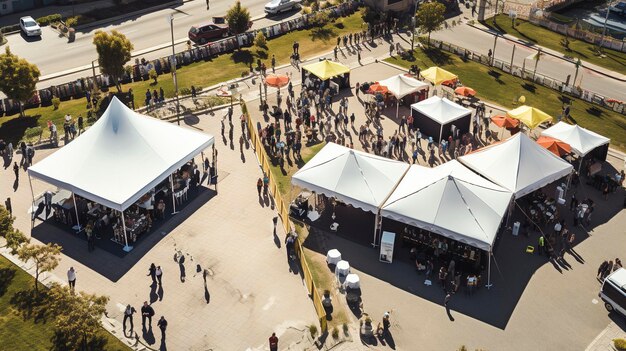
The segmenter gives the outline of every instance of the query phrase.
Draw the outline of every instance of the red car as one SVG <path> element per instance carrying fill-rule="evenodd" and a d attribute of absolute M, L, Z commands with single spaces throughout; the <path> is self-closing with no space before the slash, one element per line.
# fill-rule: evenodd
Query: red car
<path fill-rule="evenodd" d="M 214 21 L 192 26 L 188 32 L 188 36 L 190 40 L 197 44 L 204 44 L 211 40 L 216 39 L 223 38 L 232 35 L 224 17 L 213 17 L 213 20 Z M 252 27 L 253 23 L 251 20 L 248 24 L 248 29 Z"/>
<path fill-rule="evenodd" d="M 209 40 L 226 37 L 229 35 L 229 29 L 227 24 L 218 24 L 211 22 L 192 26 L 189 31 L 188 34 L 189 39 L 195 43 L 200 44 L 206 44 Z"/>

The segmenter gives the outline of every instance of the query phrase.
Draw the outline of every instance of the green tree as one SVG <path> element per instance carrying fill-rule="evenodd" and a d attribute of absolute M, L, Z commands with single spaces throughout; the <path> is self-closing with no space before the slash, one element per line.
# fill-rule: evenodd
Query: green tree
<path fill-rule="evenodd" d="M 444 14 L 446 9 L 444 5 L 438 2 L 431 2 L 429 3 L 422 3 L 417 11 L 416 16 L 416 23 L 421 32 L 428 33 L 428 45 L 430 45 L 431 32 L 435 31 L 440 29 L 444 21 Z"/>
<path fill-rule="evenodd" d="M 260 49 L 267 49 L 267 41 L 263 31 L 258 31 L 255 37 L 254 44 Z"/>
<path fill-rule="evenodd" d="M 101 318 L 106 310 L 106 305 L 109 300 L 107 296 L 99 296 L 86 293 L 82 291 L 76 294 L 72 293 L 69 287 L 64 287 L 54 282 L 48 292 L 49 309 L 55 317 L 55 344 L 64 346 L 64 349 L 73 350 L 86 350 L 89 342 L 95 338 L 100 330 L 101 324 Z"/>
<path fill-rule="evenodd" d="M 241 5 L 240 1 L 236 1 L 236 2 L 228 11 L 226 15 L 226 20 L 229 26 L 229 30 L 235 35 L 243 33 L 249 28 L 250 16 L 249 10 Z"/>
<path fill-rule="evenodd" d="M 32 260 L 35 264 L 35 293 L 38 294 L 38 281 L 40 273 L 51 271 L 57 267 L 60 260 L 59 256 L 62 248 L 59 245 L 50 243 L 46 245 L 30 244 L 21 246 L 18 250 L 18 256 L 21 260 L 26 262 Z"/>
<path fill-rule="evenodd" d="M 20 106 L 20 116 L 24 117 L 23 104 L 32 97 L 36 89 L 36 85 L 40 76 L 40 72 L 36 65 L 32 64 L 25 60 L 11 53 L 10 48 L 6 46 L 5 54 L 0 55 L 0 90 L 9 98 L 18 101 Z"/>
<path fill-rule="evenodd" d="M 29 240 L 22 232 L 14 228 L 13 225 L 15 219 L 4 206 L 0 205 L 0 237 L 2 237 L 6 240 L 4 246 L 0 246 L 1 247 L 6 247 L 10 249 L 12 254 L 16 254 L 19 247 L 23 244 L 28 242 Z"/>
<path fill-rule="evenodd" d="M 125 71 L 124 66 L 131 58 L 131 52 L 134 48 L 132 43 L 121 33 L 114 30 L 109 34 L 100 30 L 95 32 L 93 43 L 96 47 L 98 55 L 98 62 L 101 72 L 111 77 L 119 92 L 121 92 L 121 85 L 119 82 Z"/>

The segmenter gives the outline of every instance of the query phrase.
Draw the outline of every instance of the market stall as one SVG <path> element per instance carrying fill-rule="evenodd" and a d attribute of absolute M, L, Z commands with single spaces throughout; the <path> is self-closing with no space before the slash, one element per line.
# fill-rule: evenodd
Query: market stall
<path fill-rule="evenodd" d="M 411 108 L 414 121 L 414 127 L 419 128 L 424 135 L 431 136 L 436 143 L 451 136 L 456 139 L 461 135 L 470 131 L 471 119 L 471 113 L 472 111 L 445 98 L 441 98 L 436 95 L 425 100 L 412 105 Z"/>
<path fill-rule="evenodd" d="M 571 125 L 564 122 L 560 122 L 543 131 L 540 135 L 556 138 L 570 145 L 574 153 L 581 158 L 591 155 L 596 159 L 600 161 L 605 161 L 607 156 L 610 139 L 607 138 L 587 129 L 583 128 L 578 125 Z"/>
<path fill-rule="evenodd" d="M 418 232 L 407 230 L 403 235 L 403 239 L 422 249 L 428 249 L 431 245 L 437 247 L 440 242 L 446 242 L 440 236 L 456 241 L 458 245 L 450 245 L 450 258 L 457 262 L 465 262 L 471 267 L 476 260 L 476 254 L 471 254 L 473 247 L 483 250 L 491 256 L 493 244 L 512 197 L 512 193 L 475 173 L 457 161 L 453 160 L 431 169 L 414 164 L 381 208 L 381 217 L 388 218 L 422 229 Z M 490 269 L 488 275 L 488 286 L 490 279 Z"/>
<path fill-rule="evenodd" d="M 429 85 L 409 76 L 403 74 L 399 74 L 378 82 L 378 84 L 387 88 L 389 93 L 391 93 L 397 100 L 396 118 L 398 117 L 400 101 L 406 98 L 412 103 L 423 100 L 428 92 Z"/>
<path fill-rule="evenodd" d="M 552 117 L 546 113 L 536 108 L 524 105 L 507 112 L 506 115 L 511 118 L 517 119 L 531 130 L 535 128 L 541 124 L 545 122 L 552 121 Z"/>
<path fill-rule="evenodd" d="M 324 85 L 337 93 L 342 88 L 350 87 L 350 71 L 349 67 L 337 62 L 324 59 L 318 62 L 304 66 L 302 66 L 302 84 L 308 88 L 317 88 L 321 85 Z"/>
<path fill-rule="evenodd" d="M 292 177 L 292 184 L 335 199 L 351 206 L 375 213 L 378 217 L 378 210 L 397 185 L 409 168 L 406 163 L 381 157 L 344 147 L 334 143 L 329 143 L 323 148 Z"/>
<path fill-rule="evenodd" d="M 149 227 L 149 219 L 161 208 L 160 204 L 155 204 L 153 195 L 166 193 L 171 200 L 173 209 L 187 197 L 187 192 L 191 184 L 197 184 L 200 174 L 192 159 L 214 143 L 213 136 L 138 114 L 127 107 L 114 96 L 105 112 L 97 122 L 73 141 L 28 169 L 29 181 L 31 176 L 71 192 L 75 224 L 78 230 L 88 227 L 87 223 L 81 223 L 80 219 L 90 218 L 94 226 L 100 223 L 113 225 L 115 234 L 113 240 L 122 243 L 126 251 L 132 250 L 130 236 L 135 236 Z M 66 199 L 63 206 L 70 206 Z"/>

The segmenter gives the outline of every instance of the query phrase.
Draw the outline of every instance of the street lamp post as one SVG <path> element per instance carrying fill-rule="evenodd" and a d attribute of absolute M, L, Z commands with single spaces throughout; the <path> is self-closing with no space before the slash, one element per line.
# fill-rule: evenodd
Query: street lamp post
<path fill-rule="evenodd" d="M 174 85 L 175 92 L 176 106 L 176 121 L 179 126 L 180 124 L 180 108 L 178 88 L 177 78 L 176 71 L 176 64 L 175 47 L 173 27 L 174 14 L 170 14 L 169 19 L 171 35 L 172 59 L 171 58 L 172 73 Z"/>
<path fill-rule="evenodd" d="M 607 29 L 607 25 L 608 19 L 610 13 L 610 9 L 612 1 L 610 0 L 607 1 L 607 6 L 604 24 L 601 40 L 599 44 L 599 50 L 600 52 L 603 46 L 603 42 L 606 34 Z"/>
<path fill-rule="evenodd" d="M 419 0 L 416 0 L 412 18 L 412 30 L 411 35 L 412 33 L 411 49 L 412 54 L 414 50 L 415 37 L 416 25 L 417 18 L 416 20 L 416 14 Z"/>
<path fill-rule="evenodd" d="M 497 41 L 498 37 L 497 33 L 494 38 L 494 43 L 492 52 L 490 65 L 493 66 L 495 62 L 495 56 Z"/>

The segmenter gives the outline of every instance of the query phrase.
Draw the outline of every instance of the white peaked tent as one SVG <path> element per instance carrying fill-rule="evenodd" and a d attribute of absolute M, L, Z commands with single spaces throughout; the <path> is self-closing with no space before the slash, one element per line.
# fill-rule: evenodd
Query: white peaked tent
<path fill-rule="evenodd" d="M 181 127 L 134 112 L 114 97 L 100 119 L 84 133 L 70 143 L 28 169 L 29 175 L 116 210 L 123 211 L 192 158 L 214 143 L 213 136 L 190 129 Z"/>
<path fill-rule="evenodd" d="M 442 138 L 446 138 L 450 135 L 451 125 L 455 125 L 459 129 L 461 134 L 469 132 L 471 120 L 471 110 L 466 108 L 447 99 L 436 96 L 434 96 L 414 104 L 411 107 L 414 119 L 415 126 L 421 129 L 422 133 L 433 137 L 438 143 Z"/>
<path fill-rule="evenodd" d="M 381 216 L 421 228 L 489 252 L 509 204 L 512 196 L 511 192 L 489 181 L 467 168 L 454 159 L 435 168 L 429 168 L 413 165 L 393 193 L 381 208 Z"/>
<path fill-rule="evenodd" d="M 594 132 L 576 125 L 571 125 L 564 122 L 558 122 L 558 123 L 547 129 L 542 132 L 541 135 L 548 136 L 562 141 L 569 144 L 577 155 L 584 156 L 598 147 L 608 144 L 611 140 Z"/>
<path fill-rule="evenodd" d="M 410 166 L 406 163 L 381 157 L 344 147 L 334 143 L 329 143 L 320 150 L 306 165 L 293 175 L 292 184 L 327 196 L 336 198 L 343 202 L 370 212 L 378 213 L 379 208 L 387 198 L 405 174 Z"/>
<path fill-rule="evenodd" d="M 573 168 L 570 164 L 539 145 L 523 133 L 518 133 L 504 141 L 481 149 L 459 158 L 459 162 L 495 183 L 513 192 L 517 199 L 572 173 Z"/>
<path fill-rule="evenodd" d="M 387 87 L 390 93 L 394 95 L 398 100 L 397 104 L 397 108 L 396 117 L 398 116 L 399 106 L 399 101 L 404 97 L 410 94 L 429 88 L 429 84 L 420 81 L 414 78 L 406 76 L 403 74 L 399 74 L 378 82 L 379 85 Z"/>

